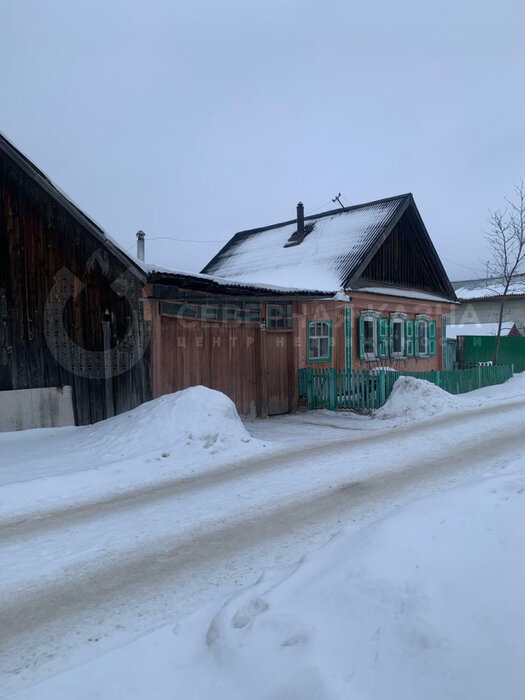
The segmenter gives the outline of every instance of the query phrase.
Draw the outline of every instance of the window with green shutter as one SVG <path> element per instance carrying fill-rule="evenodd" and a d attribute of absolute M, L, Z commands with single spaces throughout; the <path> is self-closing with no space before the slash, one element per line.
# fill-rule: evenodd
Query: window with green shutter
<path fill-rule="evenodd" d="M 364 361 L 375 361 L 378 357 L 378 328 L 379 316 L 378 312 L 372 311 L 365 311 L 360 314 L 359 323 L 359 348 L 360 359 Z"/>
<path fill-rule="evenodd" d="M 390 323 L 390 356 L 393 358 L 402 358 L 406 357 L 406 313 L 395 313 L 391 314 Z"/>
<path fill-rule="evenodd" d="M 414 330 L 415 352 L 416 357 L 427 357 L 430 355 L 429 330 L 429 318 L 425 315 L 421 314 L 416 316 L 414 323 Z M 435 325 L 434 327 L 434 348 L 435 346 Z"/>

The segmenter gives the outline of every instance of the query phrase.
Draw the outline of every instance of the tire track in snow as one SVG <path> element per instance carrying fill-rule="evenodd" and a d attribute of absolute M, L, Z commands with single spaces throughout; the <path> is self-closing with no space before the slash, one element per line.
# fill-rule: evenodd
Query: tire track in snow
<path fill-rule="evenodd" d="M 269 502 L 255 512 L 248 510 L 241 517 L 213 519 L 180 533 L 172 533 L 160 538 L 152 545 L 118 553 L 114 557 L 104 556 L 90 566 L 74 565 L 63 571 L 63 576 L 35 581 L 35 585 L 7 592 L 0 606 L 0 620 L 3 648 L 17 649 L 16 659 L 23 663 L 24 650 L 46 645 L 69 626 L 74 628 L 83 620 L 88 623 L 95 611 L 97 617 L 115 617 L 115 609 L 127 605 L 127 601 L 150 595 L 152 589 L 158 591 L 178 580 L 191 581 L 194 573 L 220 564 L 227 570 L 231 560 L 235 555 L 257 547 L 262 543 L 269 549 L 282 538 L 293 539 L 297 533 L 320 528 L 325 530 L 327 537 L 340 520 L 357 519 L 384 512 L 414 495 L 414 486 L 420 490 L 417 495 L 451 485 L 447 480 L 506 464 L 520 450 L 525 451 L 521 424 L 502 430 L 498 437 L 472 435 L 466 447 L 459 451 L 456 443 L 435 459 L 421 460 L 420 456 L 407 462 L 402 469 L 380 472 L 359 480 L 342 476 L 338 482 L 275 502 Z M 16 671 L 8 664 L 12 654 L 7 654 L 7 673 Z"/>
<path fill-rule="evenodd" d="M 159 503 L 190 492 L 211 487 L 255 474 L 284 468 L 288 462 L 293 469 L 302 458 L 309 460 L 339 453 L 343 449 L 373 442 L 374 447 L 388 442 L 397 443 L 401 437 L 427 433 L 434 434 L 436 430 L 447 426 L 464 425 L 467 420 L 475 424 L 478 419 L 496 411 L 500 414 L 512 412 L 525 406 L 524 399 L 450 414 L 416 424 L 412 423 L 356 437 L 343 438 L 330 442 L 296 447 L 237 461 L 218 469 L 211 469 L 198 474 L 172 478 L 110 494 L 100 498 L 70 505 L 54 507 L 48 511 L 36 511 L 0 518 L 0 545 L 14 538 L 24 537 L 89 521 L 150 504 Z"/>

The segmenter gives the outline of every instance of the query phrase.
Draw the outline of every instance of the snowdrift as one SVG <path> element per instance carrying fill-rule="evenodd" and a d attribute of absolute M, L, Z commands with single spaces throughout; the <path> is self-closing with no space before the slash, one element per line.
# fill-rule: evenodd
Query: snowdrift
<path fill-rule="evenodd" d="M 166 457 L 173 448 L 197 450 L 204 449 L 213 454 L 240 442 L 249 442 L 251 438 L 240 419 L 233 402 L 223 393 L 201 386 L 195 386 L 148 402 L 130 411 L 90 427 L 84 439 L 80 438 L 80 447 L 87 447 L 91 444 L 96 445 L 97 451 L 103 451 L 107 454 L 120 457 L 133 456 L 150 452 L 162 453 Z"/>
<path fill-rule="evenodd" d="M 381 419 L 400 419 L 406 421 L 419 420 L 435 415 L 454 412 L 458 410 L 467 408 L 469 403 L 468 399 L 457 397 L 445 391 L 428 381 L 408 376 L 402 376 L 397 379 L 391 393 L 384 406 L 374 412 L 374 417 Z"/>

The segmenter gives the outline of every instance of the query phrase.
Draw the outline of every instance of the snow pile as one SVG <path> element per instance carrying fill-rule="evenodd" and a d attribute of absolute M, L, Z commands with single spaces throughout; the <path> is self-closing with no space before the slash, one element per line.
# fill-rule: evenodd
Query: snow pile
<path fill-rule="evenodd" d="M 78 443 L 81 448 L 94 444 L 108 455 L 123 457 L 161 451 L 166 457 L 171 448 L 204 448 L 213 453 L 227 448 L 240 441 L 248 442 L 250 437 L 239 417 L 233 402 L 223 393 L 201 386 L 195 386 L 175 393 L 166 395 L 141 405 L 130 411 L 89 427 L 87 436 Z"/>
<path fill-rule="evenodd" d="M 382 419 L 401 419 L 405 421 L 419 420 L 436 415 L 453 412 L 467 407 L 466 401 L 446 392 L 430 382 L 408 376 L 402 376 L 397 379 L 391 393 L 384 406 L 374 412 L 374 417 Z"/>
<path fill-rule="evenodd" d="M 525 574 L 525 473 L 521 473 L 489 478 L 419 501 L 359 530 L 341 535 L 288 571 L 271 573 L 217 607 L 201 610 L 175 628 L 166 628 L 16 695 L 19 700 L 35 698 L 112 700 L 117 697 L 164 700 L 175 698 L 230 700 L 296 698 L 303 700 L 396 700 L 441 700 L 445 698 L 492 700 L 503 695 L 508 700 L 525 698 L 525 675 L 522 670 L 525 645 L 525 607 L 523 603 L 523 581 Z"/>

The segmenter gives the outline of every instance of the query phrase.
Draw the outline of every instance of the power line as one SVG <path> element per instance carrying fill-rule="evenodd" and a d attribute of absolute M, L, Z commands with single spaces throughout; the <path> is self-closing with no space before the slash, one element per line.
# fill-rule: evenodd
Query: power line
<path fill-rule="evenodd" d="M 169 240 L 177 242 L 192 243 L 224 243 L 230 239 L 214 240 L 199 240 L 183 239 L 171 237 L 147 237 L 146 240 L 147 242 L 151 241 L 162 240 Z M 130 250 L 135 247 L 135 243 L 133 245 L 125 250 Z"/>

